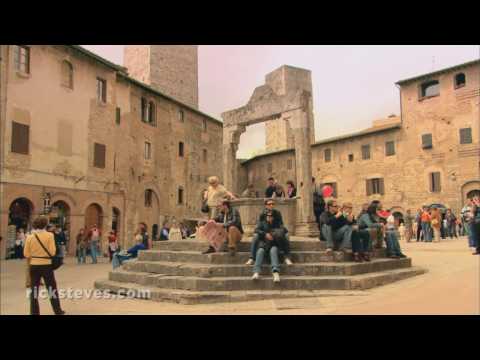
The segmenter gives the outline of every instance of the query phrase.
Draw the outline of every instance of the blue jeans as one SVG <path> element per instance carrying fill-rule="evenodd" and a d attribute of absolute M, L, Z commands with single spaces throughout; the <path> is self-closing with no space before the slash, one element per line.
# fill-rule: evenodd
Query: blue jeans
<path fill-rule="evenodd" d="M 259 236 L 255 233 L 253 236 L 251 244 L 251 254 L 250 259 L 255 259 L 256 257 L 258 245 L 258 240 Z M 281 249 L 286 257 L 290 257 L 290 242 L 289 235 L 287 232 L 285 235 L 285 242 L 281 245 Z"/>
<path fill-rule="evenodd" d="M 86 249 L 84 248 L 79 248 L 77 251 L 77 258 L 78 264 L 82 263 L 86 263 Z"/>
<path fill-rule="evenodd" d="M 352 249 L 354 253 L 366 253 L 370 251 L 371 247 L 370 234 L 368 230 L 367 230 L 361 229 L 363 230 L 356 230 L 352 232 L 352 238 L 351 236 L 352 244 Z"/>
<path fill-rule="evenodd" d="M 352 248 L 352 244 L 351 240 L 353 228 L 349 225 L 345 225 L 335 231 L 332 231 L 331 226 L 323 224 L 322 229 L 322 234 L 326 240 L 327 248 L 333 249 L 335 244 L 340 242 L 339 249 L 346 248 Z"/>
<path fill-rule="evenodd" d="M 432 235 L 430 227 L 430 224 L 427 222 L 422 222 L 421 224 L 422 232 L 423 230 L 424 240 L 426 242 L 432 242 Z"/>
<path fill-rule="evenodd" d="M 386 233 L 387 254 L 387 256 L 398 256 L 402 254 L 398 240 L 397 232 L 395 230 L 391 231 L 387 230 Z"/>
<path fill-rule="evenodd" d="M 114 253 L 112 259 L 112 263 L 113 269 L 117 268 L 117 267 L 121 266 L 124 261 L 133 258 L 129 255 L 121 255 L 117 253 Z"/>
<path fill-rule="evenodd" d="M 279 272 L 280 269 L 279 266 L 278 250 L 277 246 L 272 246 L 269 251 L 271 264 L 272 268 L 272 272 Z M 265 249 L 260 247 L 257 251 L 255 260 L 254 271 L 256 273 L 260 273 L 261 271 L 261 266 L 263 263 L 263 261 L 265 253 Z"/>
<path fill-rule="evenodd" d="M 469 247 L 476 247 L 476 235 L 475 226 L 473 222 L 469 223 L 464 224 L 469 228 L 468 229 L 468 235 Z"/>
<path fill-rule="evenodd" d="M 92 259 L 92 263 L 95 264 L 97 263 L 97 253 L 98 241 L 91 241 L 90 246 L 91 255 Z"/>

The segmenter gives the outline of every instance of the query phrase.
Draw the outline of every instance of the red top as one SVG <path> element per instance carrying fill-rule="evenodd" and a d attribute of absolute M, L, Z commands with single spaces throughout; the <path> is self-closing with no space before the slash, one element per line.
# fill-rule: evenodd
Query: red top
<path fill-rule="evenodd" d="M 116 242 L 116 236 L 114 235 L 109 235 L 108 239 L 109 243 L 112 242 Z"/>

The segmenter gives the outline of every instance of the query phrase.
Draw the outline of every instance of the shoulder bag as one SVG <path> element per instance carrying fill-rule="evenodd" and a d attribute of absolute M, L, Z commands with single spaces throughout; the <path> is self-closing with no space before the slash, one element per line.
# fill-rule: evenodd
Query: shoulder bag
<path fill-rule="evenodd" d="M 56 256 L 52 256 L 47 249 L 43 244 L 37 235 L 38 234 L 34 234 L 37 240 L 43 249 L 48 255 L 48 257 L 34 257 L 37 258 L 47 258 L 51 259 L 52 265 L 52 269 L 55 270 L 59 268 L 63 265 L 63 258 L 55 255 Z"/>

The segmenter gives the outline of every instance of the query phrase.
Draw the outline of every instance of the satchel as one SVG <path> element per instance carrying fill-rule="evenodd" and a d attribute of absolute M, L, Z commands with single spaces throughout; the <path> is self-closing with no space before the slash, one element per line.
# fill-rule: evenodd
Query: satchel
<path fill-rule="evenodd" d="M 210 209 L 210 208 L 207 203 L 207 200 L 205 200 L 202 202 L 201 211 L 203 213 L 209 213 Z"/>
<path fill-rule="evenodd" d="M 50 257 L 34 257 L 37 258 L 47 258 L 51 259 L 52 264 L 52 269 L 55 270 L 59 268 L 63 265 L 63 258 L 56 255 L 54 256 L 52 256 L 40 240 L 36 233 L 34 234 L 41 246 L 44 250 L 49 256 Z"/>
<path fill-rule="evenodd" d="M 431 223 L 432 225 L 436 225 L 440 222 L 438 220 L 434 218 L 435 219 L 432 219 Z"/>

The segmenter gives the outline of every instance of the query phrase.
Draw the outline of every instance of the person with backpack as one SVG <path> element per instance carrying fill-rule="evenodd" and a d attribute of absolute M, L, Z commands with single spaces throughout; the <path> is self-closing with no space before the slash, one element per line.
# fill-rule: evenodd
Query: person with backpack
<path fill-rule="evenodd" d="M 52 256 L 58 252 L 53 233 L 45 231 L 48 223 L 48 218 L 43 215 L 34 220 L 32 234 L 27 237 L 24 250 L 24 256 L 27 258 L 30 265 L 30 315 L 40 315 L 39 300 L 38 302 L 40 284 L 42 277 L 45 283 L 53 310 L 56 315 L 64 315 L 65 313 L 61 307 L 52 262 Z"/>

